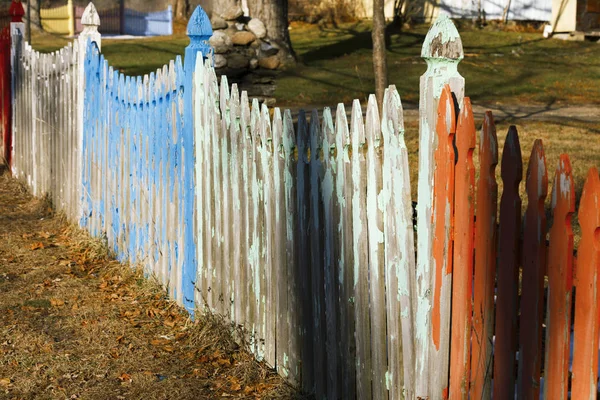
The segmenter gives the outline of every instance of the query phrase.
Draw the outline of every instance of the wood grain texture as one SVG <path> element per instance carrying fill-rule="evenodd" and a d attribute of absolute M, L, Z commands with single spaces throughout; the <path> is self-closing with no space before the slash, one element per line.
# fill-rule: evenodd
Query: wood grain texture
<path fill-rule="evenodd" d="M 600 176 L 597 168 L 591 168 L 588 172 L 579 206 L 579 218 L 581 229 L 581 241 L 578 249 L 576 274 L 576 303 L 574 319 L 573 347 L 573 360 L 571 398 L 592 399 L 597 399 L 598 354 L 600 326 L 600 292 L 599 288 L 600 268 Z"/>
<path fill-rule="evenodd" d="M 323 210 L 322 228 L 323 232 L 323 248 L 324 270 L 323 274 L 325 323 L 325 342 L 327 361 L 327 398 L 339 398 L 341 393 L 341 377 L 340 358 L 337 305 L 338 297 L 338 263 L 340 252 L 338 226 L 340 222 L 339 204 L 335 195 L 335 180 L 337 176 L 336 161 L 335 129 L 330 108 L 324 108 L 322 122 L 322 165 L 323 171 L 321 175 L 321 199 Z"/>
<path fill-rule="evenodd" d="M 366 162 L 366 142 L 362 111 L 359 102 L 355 99 L 352 109 L 350 131 L 351 139 L 352 187 L 353 265 L 353 278 L 355 298 L 356 360 L 357 386 L 356 397 L 367 400 L 372 398 L 372 383 L 371 332 L 369 307 L 368 244 L 368 236 L 366 190 L 367 181 Z"/>
<path fill-rule="evenodd" d="M 477 185 L 477 212 L 475 228 L 476 233 L 475 246 L 475 259 L 473 287 L 473 318 L 471 372 L 471 383 L 470 394 L 472 398 L 485 399 L 491 398 L 493 334 L 494 312 L 494 290 L 496 266 L 497 185 L 495 175 L 495 169 L 498 162 L 498 155 L 496 130 L 492 113 L 488 111 L 485 115 L 481 132 L 479 144 L 480 173 Z"/>
<path fill-rule="evenodd" d="M 548 180 L 544 150 L 541 140 L 535 140 L 528 165 L 526 186 L 528 199 L 524 220 L 523 259 L 522 287 L 519 344 L 518 399 L 538 399 L 540 390 L 541 347 L 544 295 L 543 289 L 546 260 L 546 218 L 544 208 L 544 202 L 547 195 Z"/>
<path fill-rule="evenodd" d="M 375 96 L 370 95 L 367 107 L 365 131 L 367 151 L 367 217 L 369 264 L 369 298 L 371 333 L 372 383 L 373 399 L 383 399 L 388 397 L 387 383 L 386 381 L 388 369 L 387 354 L 387 327 L 385 293 L 385 262 L 383 201 L 383 139 L 381 133 L 381 121 Z"/>
<path fill-rule="evenodd" d="M 519 271 L 520 263 L 521 211 L 522 204 L 519 192 L 519 186 L 523 176 L 522 155 L 516 126 L 510 126 L 503 150 L 501 172 L 503 183 L 503 191 L 500 205 L 497 292 L 496 311 L 493 396 L 497 398 L 515 398 L 516 352 L 518 348 L 517 335 Z"/>
<path fill-rule="evenodd" d="M 434 162 L 436 167 L 433 173 L 433 193 L 432 216 L 433 233 L 432 252 L 434 267 L 431 319 L 431 338 L 430 355 L 435 362 L 430 365 L 430 378 L 436 382 L 431 385 L 432 397 L 447 396 L 448 386 L 450 350 L 450 325 L 453 248 L 452 233 L 453 229 L 455 161 L 455 154 L 453 142 L 456 130 L 456 112 L 450 86 L 445 85 L 440 96 L 437 114 L 436 130 L 438 146 L 434 153 Z"/>
<path fill-rule="evenodd" d="M 573 260 L 574 238 L 572 227 L 572 216 L 575 210 L 575 191 L 571 165 L 568 155 L 562 153 L 555 174 L 552 195 L 552 204 L 554 221 L 549 234 L 549 246 L 547 270 L 548 280 L 548 312 L 546 320 L 546 337 L 544 377 L 544 396 L 559 399 L 567 399 L 569 394 L 569 367 L 572 295 L 573 281 Z"/>
<path fill-rule="evenodd" d="M 459 113 L 456 131 L 457 162 L 455 169 L 454 248 L 452 298 L 451 343 L 450 358 L 450 378 L 449 395 L 450 399 L 467 399 L 469 391 L 471 334 L 474 239 L 475 179 L 475 168 L 473 162 L 473 154 L 476 144 L 476 137 L 475 124 L 470 99 L 465 97 L 463 107 Z"/>
<path fill-rule="evenodd" d="M 356 352 L 355 329 L 355 288 L 354 267 L 353 210 L 352 205 L 353 197 L 351 151 L 351 138 L 344 104 L 338 104 L 335 123 L 337 156 L 336 161 L 337 168 L 336 187 L 336 194 L 337 202 L 340 206 L 340 223 L 338 227 L 340 238 L 339 282 L 340 344 L 342 378 L 342 398 L 356 398 Z"/>
<path fill-rule="evenodd" d="M 300 356 L 302 368 L 302 389 L 311 394 L 315 389 L 314 360 L 313 343 L 314 338 L 313 329 L 311 281 L 310 250 L 309 231 L 310 206 L 309 157 L 309 135 L 305 112 L 300 110 L 298 117 L 296 136 L 297 144 L 297 168 L 296 172 L 297 184 L 296 193 L 297 197 L 296 210 L 298 218 L 297 231 L 297 245 L 296 249 L 297 263 L 297 284 L 298 300 L 297 307 L 300 325 L 298 332 L 300 339 Z"/>
<path fill-rule="evenodd" d="M 323 224 L 323 210 L 321 198 L 321 183 L 323 170 L 322 155 L 322 133 L 317 110 L 313 110 L 310 117 L 309 140 L 309 181 L 310 193 L 309 202 L 310 206 L 309 227 L 311 292 L 313 341 L 312 347 L 314 360 L 315 394 L 316 398 L 325 398 L 327 391 L 326 367 L 327 363 L 325 342 L 326 334 L 324 304 L 324 261 L 322 244 L 324 239 Z"/>
<path fill-rule="evenodd" d="M 384 105 L 381 124 L 384 156 L 383 165 L 384 203 L 384 217 L 385 269 L 388 340 L 388 373 L 386 377 L 390 398 L 399 398 L 403 395 L 407 398 L 414 398 L 414 326 L 415 268 L 413 214 L 408 161 L 408 154 L 404 140 L 404 124 L 401 100 L 395 86 L 390 86 L 384 96 Z"/>

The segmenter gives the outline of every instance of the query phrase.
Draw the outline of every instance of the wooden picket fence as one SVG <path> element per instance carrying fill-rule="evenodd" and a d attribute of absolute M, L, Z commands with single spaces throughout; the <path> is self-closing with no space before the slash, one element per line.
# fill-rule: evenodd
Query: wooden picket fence
<path fill-rule="evenodd" d="M 296 386 L 320 399 L 361 399 L 528 398 L 595 399 L 598 371 L 600 233 L 600 179 L 597 168 L 590 169 L 578 209 L 582 237 L 575 254 L 572 225 L 576 202 L 569 156 L 562 155 L 553 180 L 552 225 L 548 231 L 544 204 L 549 182 L 541 140 L 535 142 L 526 175 L 527 207 L 522 219 L 519 189 L 523 171 L 517 130 L 511 126 L 502 154 L 501 173 L 504 188 L 499 205 L 495 171 L 499 158 L 493 115 L 486 113 L 478 140 L 474 116 L 457 67 L 463 56 L 461 39 L 449 18 L 436 20 L 425 40 L 422 54 L 429 66 L 421 79 L 419 174 L 416 233 L 400 94 L 393 85 L 387 89 L 381 111 L 371 95 L 364 111 L 357 99 L 348 114 L 345 106 L 292 116 L 290 110 L 269 109 L 215 74 L 206 41 L 212 33 L 208 16 L 197 8 L 188 27 L 191 42 L 184 57 L 145 77 L 127 77 L 110 67 L 101 53 L 97 13 L 91 4 L 84 19 L 87 37 L 49 56 L 37 53 L 22 39 L 22 24 L 12 25 L 12 171 L 40 195 L 48 193 L 57 206 L 94 236 L 104 237 L 119 259 L 141 265 L 167 287 L 171 296 L 191 312 L 217 312 L 247 332 L 249 350 Z"/>

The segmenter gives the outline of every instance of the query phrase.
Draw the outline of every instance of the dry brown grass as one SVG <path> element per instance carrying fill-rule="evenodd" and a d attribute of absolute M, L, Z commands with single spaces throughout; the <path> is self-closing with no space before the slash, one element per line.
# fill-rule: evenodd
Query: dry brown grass
<path fill-rule="evenodd" d="M 298 397 L 270 368 L 254 361 L 253 356 L 241 348 L 233 338 L 230 326 L 218 317 L 206 316 L 193 323 L 178 305 L 169 300 L 157 284 L 144 278 L 141 271 L 122 265 L 111 259 L 103 245 L 52 212 L 46 201 L 32 198 L 20 184 L 5 174 L 0 176 L 0 398 L 19 399 L 143 399 L 278 398 L 287 399 Z"/>

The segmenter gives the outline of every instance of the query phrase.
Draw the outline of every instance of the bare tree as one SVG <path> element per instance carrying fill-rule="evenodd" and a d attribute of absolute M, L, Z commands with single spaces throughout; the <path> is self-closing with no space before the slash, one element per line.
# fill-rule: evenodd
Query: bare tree
<path fill-rule="evenodd" d="M 260 19 L 264 24 L 267 30 L 267 37 L 272 43 L 278 46 L 280 50 L 278 54 L 283 63 L 294 63 L 296 59 L 291 43 L 288 28 L 288 0 L 248 0 L 248 5 L 251 17 Z"/>
<path fill-rule="evenodd" d="M 372 31 L 373 51 L 373 60 L 375 83 L 377 102 L 380 110 L 382 110 L 384 91 L 388 84 L 386 52 L 385 37 L 385 23 L 384 0 L 373 0 L 373 27 Z"/>
<path fill-rule="evenodd" d="M 174 18 L 180 20 L 186 18 L 189 8 L 189 1 L 187 0 L 170 0 L 171 5 L 173 10 L 173 14 Z"/>

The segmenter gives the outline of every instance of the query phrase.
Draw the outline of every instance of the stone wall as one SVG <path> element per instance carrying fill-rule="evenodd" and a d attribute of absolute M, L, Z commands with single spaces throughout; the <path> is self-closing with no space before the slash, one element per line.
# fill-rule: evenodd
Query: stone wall
<path fill-rule="evenodd" d="M 224 73 L 228 75 L 235 75 L 244 70 L 254 70 L 258 68 L 270 70 L 276 70 L 281 64 L 278 54 L 279 50 L 276 44 L 270 42 L 267 36 L 267 31 L 263 22 L 256 18 L 251 18 L 243 15 L 241 7 L 234 7 L 220 15 L 213 13 L 211 20 L 214 33 L 210 40 L 215 52 L 214 58 L 215 66 L 219 73 Z"/>

